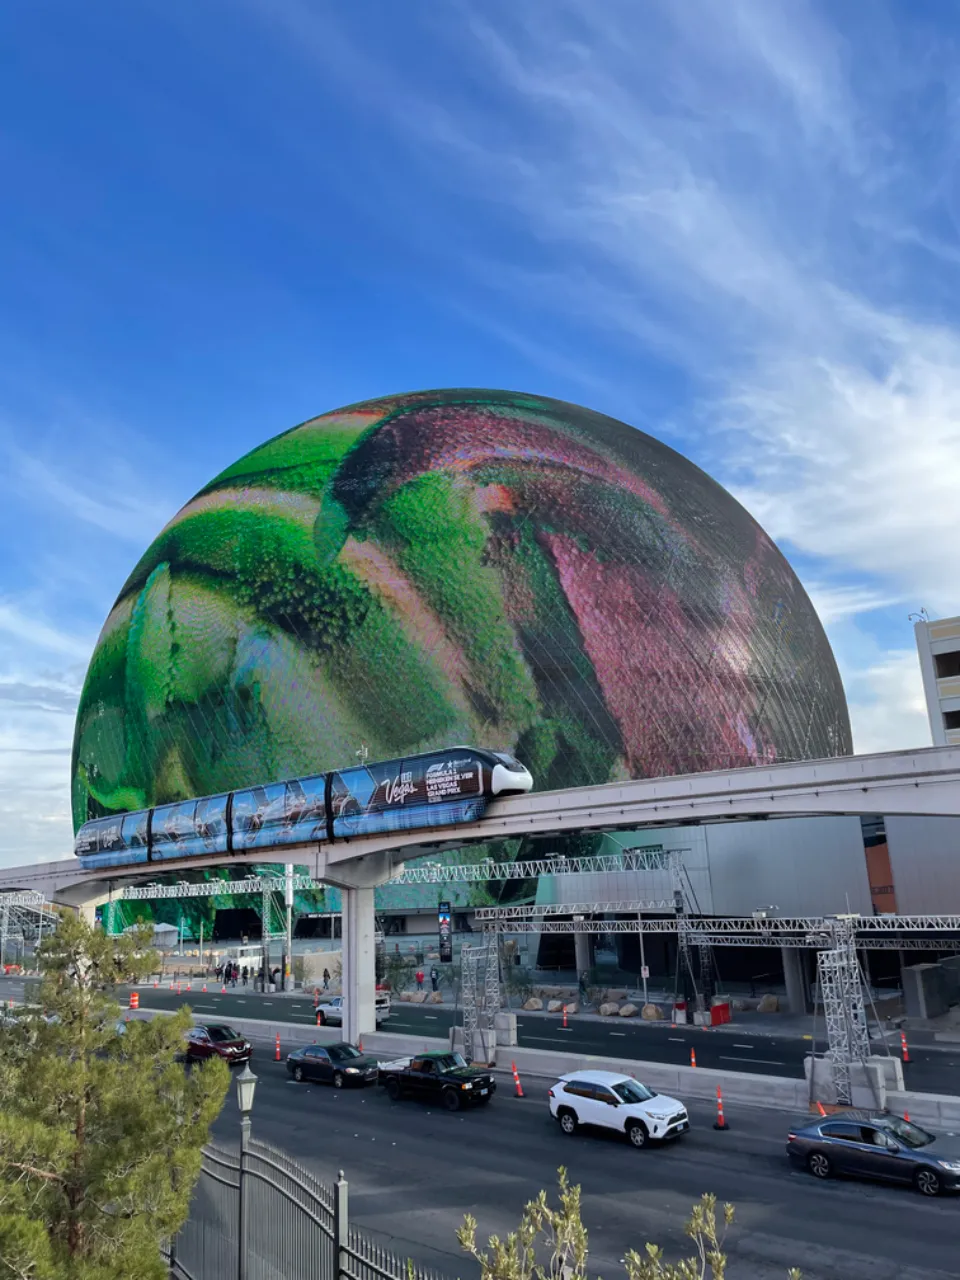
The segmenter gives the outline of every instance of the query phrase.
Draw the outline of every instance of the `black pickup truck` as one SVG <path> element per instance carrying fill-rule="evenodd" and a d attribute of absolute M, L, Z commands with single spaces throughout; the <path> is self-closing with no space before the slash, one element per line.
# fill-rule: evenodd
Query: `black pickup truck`
<path fill-rule="evenodd" d="M 449 1111 L 456 1111 L 467 1105 L 487 1105 L 496 1091 L 496 1081 L 489 1071 L 469 1067 L 459 1053 L 440 1051 L 380 1064 L 378 1081 L 394 1101 L 406 1096 L 442 1103 Z"/>

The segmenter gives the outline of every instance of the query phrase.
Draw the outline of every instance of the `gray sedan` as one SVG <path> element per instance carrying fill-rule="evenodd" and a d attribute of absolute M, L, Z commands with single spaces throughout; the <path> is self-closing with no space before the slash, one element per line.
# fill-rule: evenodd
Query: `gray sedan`
<path fill-rule="evenodd" d="M 792 1161 L 804 1165 L 813 1176 L 822 1179 L 838 1174 L 913 1185 L 922 1195 L 935 1196 L 946 1190 L 960 1188 L 960 1136 L 952 1134 L 937 1136 L 915 1124 L 892 1115 L 876 1115 L 863 1118 L 841 1113 L 790 1132 L 786 1150 Z"/>

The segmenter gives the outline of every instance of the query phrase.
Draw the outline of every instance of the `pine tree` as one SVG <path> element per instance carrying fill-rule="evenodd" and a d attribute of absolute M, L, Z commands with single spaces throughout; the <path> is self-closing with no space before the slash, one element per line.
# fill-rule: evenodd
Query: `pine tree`
<path fill-rule="evenodd" d="M 39 960 L 43 975 L 39 996 L 45 1016 L 9 1018 L 0 1032 L 0 1280 L 160 1280 L 167 1273 L 160 1252 L 160 1240 L 175 1233 L 185 1220 L 210 1126 L 220 1109 L 228 1086 L 229 1069 L 218 1059 L 188 1073 L 178 1059 L 191 1020 L 188 1011 L 147 1021 L 131 1020 L 118 1032 L 121 1011 L 112 993 L 117 983 L 137 981 L 158 967 L 145 930 L 112 938 L 72 914 L 63 916 L 54 934 L 41 945 Z"/>

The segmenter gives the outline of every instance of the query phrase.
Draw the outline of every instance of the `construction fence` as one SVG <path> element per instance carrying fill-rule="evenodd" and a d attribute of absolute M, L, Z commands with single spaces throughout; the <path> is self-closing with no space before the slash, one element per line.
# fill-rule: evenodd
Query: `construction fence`
<path fill-rule="evenodd" d="M 204 1148 L 202 1170 L 194 1194 L 189 1219 L 177 1237 L 164 1247 L 172 1280 L 447 1280 L 441 1274 L 415 1265 L 379 1245 L 349 1223 L 348 1184 L 342 1173 L 331 1188 L 284 1153 L 251 1138 L 240 1153 L 209 1145 Z"/>

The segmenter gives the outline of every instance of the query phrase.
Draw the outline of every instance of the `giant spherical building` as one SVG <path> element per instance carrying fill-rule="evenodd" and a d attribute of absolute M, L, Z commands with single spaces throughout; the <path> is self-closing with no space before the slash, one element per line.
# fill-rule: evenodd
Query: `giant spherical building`
<path fill-rule="evenodd" d="M 315 418 L 267 442 L 224 471 L 180 511 L 135 566 L 105 624 L 89 668 L 77 718 L 73 766 L 74 820 L 348 765 L 363 742 L 374 760 L 461 742 L 514 748 L 544 788 L 849 753 L 852 744 L 844 696 L 833 656 L 813 607 L 785 559 L 748 513 L 704 472 L 650 436 L 604 415 L 541 397 L 485 390 L 441 390 L 367 401 Z"/>

